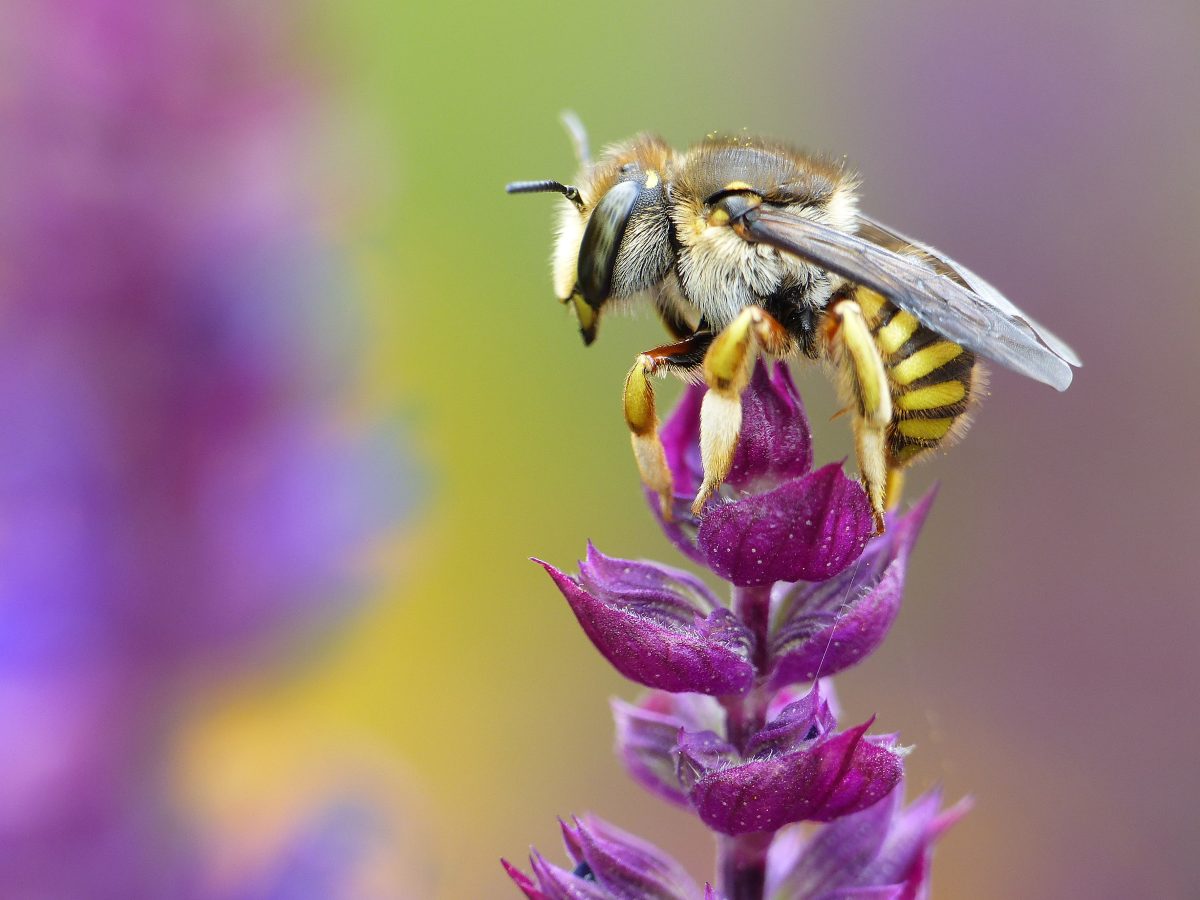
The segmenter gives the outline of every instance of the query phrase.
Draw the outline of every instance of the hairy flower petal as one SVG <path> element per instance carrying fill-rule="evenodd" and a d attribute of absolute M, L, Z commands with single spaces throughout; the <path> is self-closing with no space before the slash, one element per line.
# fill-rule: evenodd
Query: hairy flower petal
<path fill-rule="evenodd" d="M 634 705 L 615 699 L 611 703 L 616 727 L 616 743 L 618 752 L 628 771 L 642 785 L 665 800 L 684 806 L 688 805 L 687 796 L 677 776 L 675 753 L 680 730 L 698 732 L 720 728 L 724 714 L 715 700 L 702 695 L 649 692 Z"/>
<path fill-rule="evenodd" d="M 866 808 L 889 793 L 902 775 L 901 757 L 894 749 L 863 739 L 871 721 L 843 733 L 819 738 L 793 753 L 729 766 L 716 748 L 691 747 L 681 738 L 680 759 L 681 778 L 689 787 L 689 799 L 704 822 L 713 829 L 731 835 L 775 829 L 799 820 L 827 821 Z"/>
<path fill-rule="evenodd" d="M 723 605 L 699 578 L 687 571 L 645 560 L 627 560 L 609 557 L 601 553 L 589 541 L 586 559 L 580 564 L 580 581 L 585 588 L 598 596 L 619 596 L 648 608 L 660 608 L 664 617 L 687 623 L 697 615 L 706 616 Z"/>
<path fill-rule="evenodd" d="M 763 362 L 758 361 L 742 400 L 742 422 L 737 446 L 726 483 L 734 490 L 756 493 L 767 491 L 783 482 L 806 474 L 812 466 L 812 447 L 809 427 L 799 395 L 795 388 L 786 365 L 779 363 L 771 373 Z M 669 539 L 688 557 L 704 565 L 710 565 L 706 550 L 697 546 L 697 534 L 701 520 L 691 514 L 690 505 L 704 477 L 700 453 L 700 411 L 706 388 L 700 385 L 688 386 L 660 433 L 675 489 L 671 521 L 662 518 L 659 495 L 647 492 L 647 501 Z"/>
<path fill-rule="evenodd" d="M 772 374 L 760 360 L 753 373 L 749 387 L 742 395 L 742 423 L 737 446 L 727 483 L 737 488 L 750 491 L 767 479 L 770 486 L 783 480 L 804 475 L 811 469 L 813 458 L 811 437 L 802 402 L 785 363 L 777 363 Z"/>
<path fill-rule="evenodd" d="M 695 897 L 699 891 L 697 885 L 677 862 L 652 845 L 596 817 L 587 817 L 582 820 L 576 817 L 572 824 L 562 823 L 564 840 L 573 858 L 586 864 L 598 884 L 617 897 L 635 897 L 650 900 L 669 900 Z"/>
<path fill-rule="evenodd" d="M 530 855 L 530 863 L 540 889 L 541 896 L 548 900 L 611 900 L 612 895 L 589 878 L 568 871 L 549 862 L 534 849 Z"/>
<path fill-rule="evenodd" d="M 524 873 L 506 859 L 501 858 L 501 863 L 506 872 L 515 884 L 519 887 L 529 900 L 545 900 L 546 894 L 538 888 L 537 884 Z"/>
<path fill-rule="evenodd" d="M 560 823 L 565 846 L 575 866 L 572 872 L 548 862 L 536 849 L 531 851 L 530 862 L 534 877 L 530 877 L 504 859 L 500 861 L 513 882 L 532 900 L 693 900 L 701 893 L 695 882 L 676 861 L 651 844 L 596 817 L 590 816 Z"/>
<path fill-rule="evenodd" d="M 719 575 L 739 586 L 767 585 L 777 581 L 822 581 L 837 575 L 859 557 L 874 529 L 868 500 L 860 485 L 844 476 L 839 464 L 831 464 L 801 478 L 793 479 L 768 492 L 708 509 L 700 525 L 697 540 L 708 566 Z"/>
<path fill-rule="evenodd" d="M 777 898 L 890 897 L 914 900 L 927 894 L 930 862 L 933 844 L 942 833 L 968 811 L 966 802 L 939 813 L 940 791 L 928 792 L 905 809 L 902 805 L 903 788 L 902 784 L 884 800 L 860 812 L 843 817 L 807 835 L 794 828 L 781 833 L 771 847 L 768 865 L 768 896 Z"/>
<path fill-rule="evenodd" d="M 703 468 L 700 455 L 700 413 L 703 397 L 707 390 L 704 385 L 692 384 L 686 388 L 677 405 L 660 430 L 660 435 L 676 492 L 689 498 L 695 494 L 703 480 Z"/>
<path fill-rule="evenodd" d="M 679 729 L 675 753 L 677 776 L 680 783 L 688 794 L 689 803 L 694 803 L 693 791 L 710 772 L 724 770 L 736 765 L 739 761 L 736 749 L 717 734 L 711 731 L 691 732 Z"/>
<path fill-rule="evenodd" d="M 773 592 L 774 620 L 769 641 L 773 668 L 770 683 L 773 687 L 835 674 L 865 658 L 882 642 L 898 612 L 902 596 L 907 559 L 929 511 L 934 495 L 932 491 L 904 515 L 891 518 L 887 533 L 871 541 L 857 562 L 829 581 L 777 585 Z"/>
<path fill-rule="evenodd" d="M 753 736 L 748 743 L 744 754 L 748 759 L 769 758 L 792 752 L 830 732 L 836 726 L 836 720 L 818 685 L 814 685 L 807 695 L 785 706 L 775 718 Z"/>
<path fill-rule="evenodd" d="M 595 594 L 578 580 L 543 562 L 539 561 L 557 585 L 592 642 L 622 675 L 647 686 L 673 692 L 688 691 L 716 695 L 743 693 L 751 686 L 755 671 L 749 660 L 750 635 L 730 611 L 720 606 L 704 617 L 697 609 L 689 621 L 684 618 L 691 602 L 685 594 L 618 587 Z M 597 568 L 585 563 L 585 580 L 594 587 L 598 585 Z"/>

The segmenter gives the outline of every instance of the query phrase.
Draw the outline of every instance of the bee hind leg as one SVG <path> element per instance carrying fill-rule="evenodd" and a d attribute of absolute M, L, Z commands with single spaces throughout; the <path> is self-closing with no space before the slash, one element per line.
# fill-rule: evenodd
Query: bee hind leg
<path fill-rule="evenodd" d="M 703 366 L 704 377 L 709 388 L 703 400 L 701 410 L 701 455 L 704 471 L 704 480 L 693 502 L 692 513 L 697 516 L 728 475 L 736 448 L 742 420 L 741 394 L 748 385 L 758 351 L 762 350 L 773 355 L 783 355 L 792 348 L 792 339 L 782 325 L 759 307 L 746 307 L 713 341 L 704 357 Z"/>
<path fill-rule="evenodd" d="M 882 357 L 861 308 L 853 300 L 843 300 L 832 307 L 828 320 L 827 338 L 833 345 L 833 353 L 853 401 L 853 424 L 857 458 L 863 485 L 871 505 L 876 533 L 881 534 L 885 529 L 884 514 L 894 491 L 898 492 L 900 485 L 898 470 L 894 475 L 888 466 L 887 431 L 893 415 L 890 389 Z"/>
<path fill-rule="evenodd" d="M 673 483 L 659 435 L 655 396 L 650 377 L 674 372 L 685 376 L 698 369 L 713 338 L 712 332 L 705 329 L 697 331 L 677 343 L 656 348 L 639 355 L 625 381 L 623 399 L 625 419 L 631 433 L 631 441 L 640 476 L 644 484 L 658 496 L 663 517 L 669 521 L 672 517 Z"/>

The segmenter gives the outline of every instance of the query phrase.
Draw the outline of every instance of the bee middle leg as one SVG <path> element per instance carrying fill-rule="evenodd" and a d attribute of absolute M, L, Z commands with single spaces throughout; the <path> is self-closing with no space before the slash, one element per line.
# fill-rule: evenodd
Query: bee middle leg
<path fill-rule="evenodd" d="M 826 336 L 853 399 L 854 418 L 853 423 L 859 471 L 871 505 L 876 533 L 881 534 L 885 529 L 884 513 L 889 504 L 889 492 L 897 497 L 900 484 L 888 469 L 887 431 L 893 416 L 891 392 L 881 354 L 861 307 L 852 300 L 843 300 L 832 307 L 828 316 Z"/>
<path fill-rule="evenodd" d="M 698 516 L 706 503 L 728 476 L 741 429 L 742 415 L 741 394 L 748 385 L 758 350 L 780 357 L 793 349 L 794 341 L 785 328 L 774 318 L 759 307 L 746 307 L 712 342 L 703 360 L 704 376 L 709 388 L 701 405 L 701 455 L 704 471 L 703 482 L 693 502 L 692 513 Z"/>
<path fill-rule="evenodd" d="M 676 343 L 655 348 L 639 355 L 625 380 L 623 400 L 625 419 L 630 430 L 633 451 L 643 483 L 659 497 L 662 514 L 668 521 L 672 516 L 673 483 L 659 435 L 654 391 L 649 377 L 674 372 L 685 377 L 698 370 L 714 337 L 711 331 L 702 328 Z"/>

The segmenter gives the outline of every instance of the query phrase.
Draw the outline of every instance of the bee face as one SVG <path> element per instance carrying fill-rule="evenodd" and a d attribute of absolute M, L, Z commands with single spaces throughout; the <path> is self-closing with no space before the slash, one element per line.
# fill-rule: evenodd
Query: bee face
<path fill-rule="evenodd" d="M 554 288 L 560 300 L 574 304 L 585 342 L 590 343 L 595 335 L 600 312 L 606 303 L 635 296 L 663 280 L 675 261 L 670 239 L 668 185 L 674 152 L 658 138 L 643 136 L 608 149 L 594 165 L 586 166 L 579 176 L 580 203 L 563 202 L 559 216 L 559 224 L 553 259 Z"/>

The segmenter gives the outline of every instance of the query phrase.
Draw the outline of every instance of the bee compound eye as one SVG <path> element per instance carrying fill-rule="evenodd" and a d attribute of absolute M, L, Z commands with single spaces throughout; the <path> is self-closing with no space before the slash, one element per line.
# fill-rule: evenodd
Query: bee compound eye
<path fill-rule="evenodd" d="M 605 194 L 592 213 L 582 239 L 578 260 L 578 283 L 585 300 L 592 308 L 598 308 L 608 297 L 611 292 L 613 275 L 622 239 L 643 188 L 638 182 L 626 181 L 616 185 Z"/>

